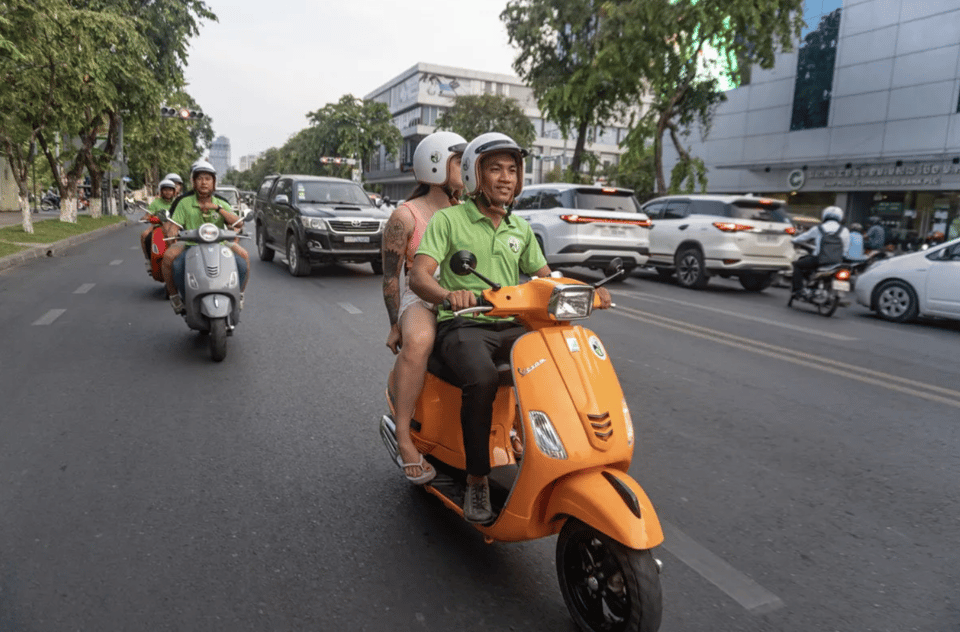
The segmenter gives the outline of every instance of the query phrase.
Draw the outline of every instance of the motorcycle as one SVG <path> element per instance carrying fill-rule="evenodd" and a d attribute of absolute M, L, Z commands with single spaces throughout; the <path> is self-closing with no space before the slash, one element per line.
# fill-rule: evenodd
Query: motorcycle
<path fill-rule="evenodd" d="M 50 211 L 59 210 L 61 199 L 59 195 L 51 189 L 46 192 L 42 197 L 40 201 L 40 211 Z"/>
<path fill-rule="evenodd" d="M 168 245 L 161 227 L 163 222 L 161 218 L 155 215 L 151 215 L 148 219 L 140 220 L 140 223 L 146 223 L 154 225 L 150 235 L 150 266 L 148 273 L 155 281 L 163 283 L 164 281 L 162 270 L 162 259 Z"/>
<path fill-rule="evenodd" d="M 819 314 L 825 317 L 831 317 L 843 301 L 844 296 L 851 291 L 851 266 L 848 262 L 821 266 L 806 276 L 801 294 L 791 294 L 786 306 L 791 307 L 795 300 L 813 304 L 817 309 Z M 812 253 L 813 248 L 807 244 L 794 244 Z"/>
<path fill-rule="evenodd" d="M 209 334 L 209 344 L 212 359 L 218 363 L 226 357 L 226 338 L 232 335 L 240 319 L 241 305 L 241 286 L 239 272 L 233 251 L 219 242 L 248 237 L 232 230 L 221 229 L 212 223 L 206 223 L 194 230 L 181 230 L 176 237 L 165 239 L 169 241 L 192 241 L 198 244 L 185 250 L 184 278 L 176 280 L 185 309 L 183 317 L 190 329 Z M 240 219 L 237 223 L 250 219 L 252 213 Z"/>
<path fill-rule="evenodd" d="M 500 287 L 476 272 L 476 256 L 463 250 L 451 258 L 450 267 L 459 275 L 474 274 L 492 287 L 483 291 L 479 306 L 457 312 L 516 318 L 528 331 L 512 346 L 510 363 L 499 367 L 501 382 L 494 405 L 490 442 L 490 496 L 497 517 L 489 525 L 473 524 L 488 543 L 531 540 L 559 533 L 556 549 L 557 578 L 567 609 L 581 631 L 615 630 L 654 632 L 659 629 L 662 612 L 660 564 L 650 550 L 663 542 L 663 532 L 653 505 L 641 487 L 628 473 L 634 450 L 634 430 L 630 412 L 607 350 L 595 333 L 570 321 L 587 318 L 599 302 L 594 289 L 623 275 L 622 262 L 617 258 L 606 271 L 609 276 L 593 286 L 558 275 L 534 279 L 513 287 Z M 430 358 L 426 377 L 411 426 L 414 443 L 438 472 L 434 479 L 422 487 L 461 517 L 466 483 L 465 460 L 460 419 L 461 390 L 454 385 L 442 360 L 435 355 Z M 389 413 L 382 416 L 379 430 L 392 462 L 397 463 L 398 450 L 393 405 L 388 394 Z M 511 441 L 511 429 L 518 428 L 525 448 L 517 454 Z"/>

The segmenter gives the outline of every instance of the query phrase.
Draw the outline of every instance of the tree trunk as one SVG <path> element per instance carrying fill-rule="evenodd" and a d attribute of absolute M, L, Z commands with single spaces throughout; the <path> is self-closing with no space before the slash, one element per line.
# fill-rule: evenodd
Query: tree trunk
<path fill-rule="evenodd" d="M 663 196 L 667 191 L 665 179 L 663 171 L 663 136 L 666 126 L 666 121 L 662 115 L 657 123 L 656 132 L 654 138 L 654 163 L 656 182 L 656 193 Z"/>
<path fill-rule="evenodd" d="M 584 151 L 586 138 L 586 132 L 589 122 L 589 117 L 584 117 L 580 122 L 578 129 L 578 135 L 570 168 L 571 173 L 576 175 L 579 179 L 582 156 Z"/>
<path fill-rule="evenodd" d="M 24 232 L 30 234 L 34 233 L 29 199 L 29 195 L 21 192 L 18 196 L 18 200 L 22 216 L 22 228 Z"/>

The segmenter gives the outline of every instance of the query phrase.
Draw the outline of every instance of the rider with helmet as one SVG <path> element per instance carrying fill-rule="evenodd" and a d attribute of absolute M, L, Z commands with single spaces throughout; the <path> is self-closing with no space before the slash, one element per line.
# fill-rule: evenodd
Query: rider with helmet
<path fill-rule="evenodd" d="M 843 211 L 839 207 L 831 206 L 824 209 L 822 213 L 822 223 L 791 240 L 796 244 L 812 244 L 810 254 L 802 256 L 793 262 L 792 290 L 795 296 L 802 292 L 807 274 L 821 266 L 834 265 L 842 262 L 849 249 L 850 243 L 849 231 L 841 225 L 843 218 Z"/>
<path fill-rule="evenodd" d="M 473 275 L 458 276 L 448 267 L 451 255 L 466 248 L 478 257 L 477 269 L 492 281 L 507 286 L 519 284 L 519 272 L 538 277 L 549 276 L 550 269 L 528 223 L 510 212 L 513 202 L 522 189 L 523 160 L 527 153 L 505 134 L 492 132 L 479 135 L 466 146 L 462 159 L 462 177 L 468 198 L 464 203 L 437 212 L 428 226 L 415 256 L 410 286 L 425 301 L 436 305 L 448 300 L 452 309 L 439 309 L 435 349 L 462 387 L 461 420 L 466 460 L 467 484 L 463 508 L 466 521 L 488 523 L 495 518 L 490 502 L 488 480 L 490 470 L 489 445 L 493 407 L 498 385 L 497 360 L 507 359 L 513 344 L 526 330 L 512 319 L 493 318 L 482 314 L 454 316 L 453 311 L 475 306 L 478 294 L 489 286 Z M 604 307 L 610 306 L 610 294 L 601 288 L 598 292 Z M 439 279 L 433 277 L 439 269 Z"/>
<path fill-rule="evenodd" d="M 886 244 L 886 232 L 881 222 L 880 217 L 876 216 L 872 216 L 868 219 L 867 226 L 867 230 L 864 236 L 864 245 L 865 253 L 869 256 L 872 252 L 882 250 Z"/>
<path fill-rule="evenodd" d="M 168 238 L 178 235 L 181 225 L 185 231 L 196 229 L 205 223 L 213 223 L 221 229 L 225 228 L 239 230 L 242 226 L 242 219 L 235 214 L 227 201 L 214 195 L 216 184 L 216 171 L 210 163 L 202 159 L 194 163 L 191 172 L 191 179 L 194 189 L 176 200 L 170 210 L 172 222 L 165 223 L 164 228 Z M 165 252 L 162 264 L 163 274 L 171 302 L 175 312 L 181 314 L 185 312 L 182 300 L 176 283 L 182 283 L 183 271 L 183 261 L 182 256 L 187 246 L 182 242 L 175 242 Z M 249 256 L 246 251 L 236 243 L 225 244 L 237 255 L 237 264 L 241 286 L 241 299 L 248 280 Z"/>
<path fill-rule="evenodd" d="M 157 216 L 161 219 L 166 219 L 166 215 L 174 201 L 176 186 L 172 180 L 164 179 L 159 184 L 159 196 L 154 199 L 147 208 L 147 212 L 141 217 L 141 221 L 146 221 L 152 216 Z M 156 225 L 152 225 L 141 234 L 141 242 L 147 262 L 147 268 L 150 269 L 150 240 L 152 233 L 156 228 Z"/>
<path fill-rule="evenodd" d="M 436 325 L 436 318 L 432 305 L 424 302 L 410 289 L 408 276 L 427 224 L 437 211 L 459 203 L 459 198 L 463 188 L 459 163 L 467 141 L 455 132 L 439 131 L 426 137 L 416 147 L 413 157 L 413 168 L 418 184 L 405 202 L 393 211 L 385 227 L 382 249 L 383 269 L 383 295 L 391 326 L 386 344 L 397 357 L 389 387 L 394 405 L 399 464 L 412 484 L 425 484 L 434 478 L 436 472 L 417 450 L 409 433 L 417 399 L 423 386 L 428 357 L 433 348 Z"/>
<path fill-rule="evenodd" d="M 163 179 L 172 181 L 176 186 L 175 193 L 175 197 L 179 197 L 182 193 L 183 187 L 183 180 L 177 173 L 171 172 L 166 175 Z"/>

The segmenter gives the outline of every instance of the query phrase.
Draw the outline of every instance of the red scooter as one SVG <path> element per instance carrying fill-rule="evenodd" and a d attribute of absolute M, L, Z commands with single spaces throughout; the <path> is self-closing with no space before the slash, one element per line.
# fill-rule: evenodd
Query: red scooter
<path fill-rule="evenodd" d="M 147 219 L 141 221 L 141 223 L 148 223 L 154 225 L 151 230 L 150 239 L 150 268 L 148 273 L 152 278 L 158 282 L 163 283 L 162 260 L 168 244 L 164 237 L 164 233 L 162 229 L 162 220 L 157 215 L 152 215 Z"/>

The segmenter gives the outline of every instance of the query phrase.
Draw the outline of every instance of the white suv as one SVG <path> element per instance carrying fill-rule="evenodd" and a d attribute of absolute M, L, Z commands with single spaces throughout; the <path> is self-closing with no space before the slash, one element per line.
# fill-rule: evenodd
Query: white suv
<path fill-rule="evenodd" d="M 616 257 L 622 258 L 625 271 L 646 264 L 649 250 L 649 218 L 640 211 L 640 206 L 630 189 L 563 183 L 551 183 L 526 186 L 515 202 L 513 213 L 528 220 L 550 267 L 583 266 L 595 269 L 603 269 Z"/>
<path fill-rule="evenodd" d="M 704 288 L 713 274 L 723 277 L 735 276 L 747 291 L 761 291 L 771 284 L 777 272 L 791 270 L 795 250 L 791 241 L 795 230 L 785 210 L 785 202 L 766 198 L 732 195 L 672 195 L 651 200 L 642 207 L 653 223 L 650 234 L 650 257 L 648 262 L 664 279 L 676 275 L 679 285 L 691 288 Z"/>

